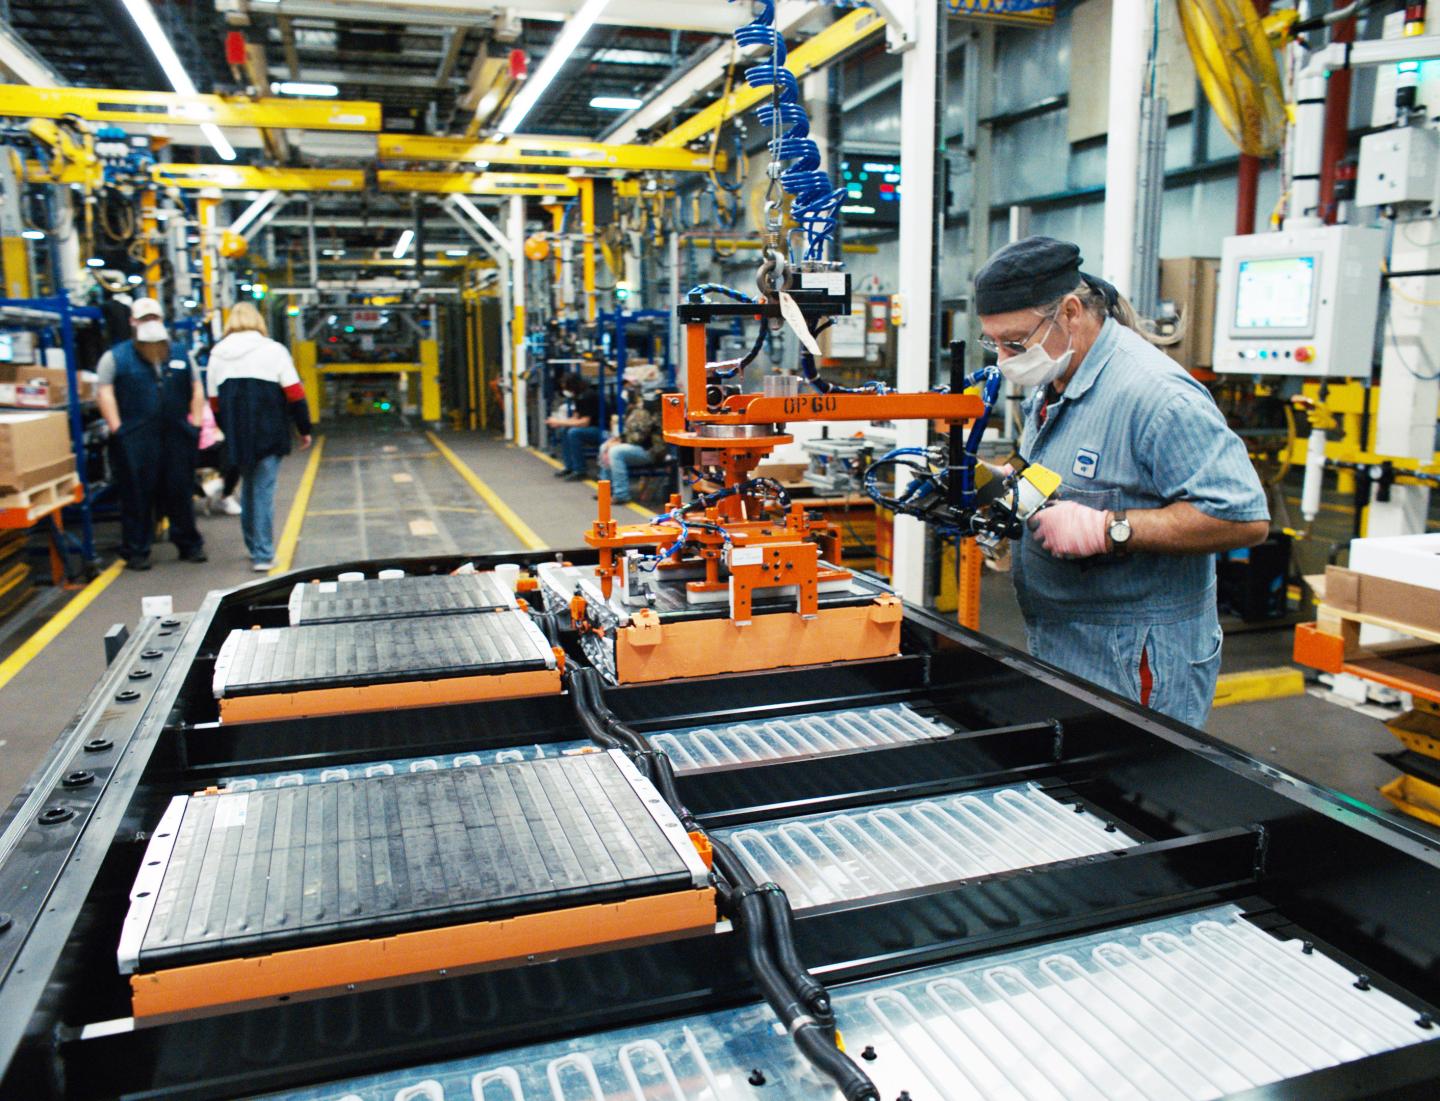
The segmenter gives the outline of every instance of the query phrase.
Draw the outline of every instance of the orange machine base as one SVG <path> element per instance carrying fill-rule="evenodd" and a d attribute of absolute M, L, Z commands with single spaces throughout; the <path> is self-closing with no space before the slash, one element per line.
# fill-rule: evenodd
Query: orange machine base
<path fill-rule="evenodd" d="M 616 666 L 619 683 L 634 683 L 894 656 L 899 653 L 903 606 L 898 598 L 884 595 L 869 605 L 820 609 L 815 619 L 803 619 L 797 612 L 758 615 L 741 627 L 728 618 L 660 623 L 653 613 L 640 613 L 635 624 L 616 631 Z"/>
<path fill-rule="evenodd" d="M 365 985 L 381 985 L 546 960 L 595 950 L 714 931 L 717 918 L 714 889 L 701 888 L 627 900 L 399 934 L 393 936 L 287 950 L 263 956 L 214 961 L 132 976 L 132 1010 L 136 1019 L 192 1016 L 320 996 Z"/>
<path fill-rule="evenodd" d="M 226 724 L 276 720 L 288 720 L 349 713 L 402 709 L 557 694 L 561 693 L 561 673 L 558 668 L 489 675 L 480 675 L 398 683 L 342 687 L 229 698 L 219 701 L 220 720 Z"/>

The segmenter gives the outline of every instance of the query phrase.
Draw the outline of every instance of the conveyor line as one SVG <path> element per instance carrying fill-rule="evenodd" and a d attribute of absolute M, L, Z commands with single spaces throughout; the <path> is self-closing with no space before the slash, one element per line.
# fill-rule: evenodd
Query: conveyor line
<path fill-rule="evenodd" d="M 691 774 L 714 768 L 730 768 L 804 757 L 816 757 L 951 735 L 951 729 L 937 720 L 920 715 L 905 703 L 736 723 L 678 728 L 648 735 L 653 747 L 668 754 L 678 775 Z M 228 791 L 247 791 L 373 776 L 511 762 L 571 754 L 595 748 L 590 741 L 565 741 L 459 753 L 224 778 L 218 785 Z"/>
<path fill-rule="evenodd" d="M 491 573 L 477 572 L 463 575 L 411 576 L 383 580 L 370 578 L 357 581 L 331 581 L 299 583 L 292 589 L 288 604 L 290 625 L 349 622 L 459 614 L 515 608 L 514 593 Z"/>
<path fill-rule="evenodd" d="M 714 909 L 707 869 L 679 822 L 623 754 L 614 752 L 238 793 L 174 798 L 153 837 L 132 893 L 118 954 L 121 973 L 131 974 L 137 1014 L 181 1011 L 434 971 L 713 926 Z"/>
<path fill-rule="evenodd" d="M 708 726 L 689 727 L 650 735 L 651 744 L 669 755 L 677 773 L 698 772 L 706 769 L 825 755 L 950 735 L 954 731 L 937 721 L 921 716 L 906 704 L 893 705 Z"/>
<path fill-rule="evenodd" d="M 890 893 L 1124 849 L 1135 842 L 1116 828 L 1080 807 L 1062 804 L 1033 783 L 831 814 L 820 814 L 718 832 L 718 836 L 730 842 L 758 880 L 778 882 L 796 910 Z"/>
<path fill-rule="evenodd" d="M 212 684 L 223 721 L 251 721 L 367 710 L 402 708 L 559 692 L 558 656 L 529 616 L 515 609 L 483 613 L 231 631 L 216 658 Z"/>
<path fill-rule="evenodd" d="M 1418 1025 L 1418 1011 L 1368 983 L 1357 989 L 1355 974 L 1296 940 L 1278 941 L 1244 919 L 1238 906 L 1221 907 L 834 990 L 833 999 L 845 1041 L 886 1099 L 905 1096 L 963 1101 L 1167 1101 L 1216 1098 L 1437 1038 L 1440 1029 Z M 751 1101 L 758 1096 L 787 1101 L 829 1095 L 762 1005 L 602 1033 L 284 1094 L 294 1101 L 585 1101 L 601 1097 L 674 1101 Z M 750 1082 L 756 1068 L 763 1073 L 763 1089 Z"/>

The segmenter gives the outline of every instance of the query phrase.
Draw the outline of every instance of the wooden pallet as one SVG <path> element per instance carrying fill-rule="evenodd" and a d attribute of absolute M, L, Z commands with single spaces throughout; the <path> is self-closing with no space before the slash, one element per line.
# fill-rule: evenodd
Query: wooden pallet
<path fill-rule="evenodd" d="M 77 473 L 68 472 L 56 478 L 27 489 L 0 496 L 0 527 L 12 528 L 28 526 L 47 515 L 73 503 L 80 499 L 81 489 Z"/>

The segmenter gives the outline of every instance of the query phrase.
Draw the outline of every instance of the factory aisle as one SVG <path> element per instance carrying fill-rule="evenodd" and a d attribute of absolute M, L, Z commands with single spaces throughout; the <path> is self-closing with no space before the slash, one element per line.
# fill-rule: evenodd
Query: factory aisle
<path fill-rule="evenodd" d="M 424 430 L 399 419 L 356 418 L 325 425 L 326 440 L 293 564 L 296 568 L 342 561 L 421 555 L 484 553 L 514 545 L 514 534 L 466 481 Z"/>

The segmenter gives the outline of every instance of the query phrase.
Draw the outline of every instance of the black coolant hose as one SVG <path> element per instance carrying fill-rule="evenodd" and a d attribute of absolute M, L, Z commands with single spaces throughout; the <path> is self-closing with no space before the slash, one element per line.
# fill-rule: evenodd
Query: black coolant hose
<path fill-rule="evenodd" d="M 760 886 L 728 844 L 711 835 L 714 866 L 725 882 L 718 889 L 725 909 L 740 933 L 757 986 L 806 1059 L 835 1083 L 847 1101 L 878 1101 L 879 1091 L 859 1067 L 837 1047 L 833 1009 L 826 988 L 806 970 L 795 949 L 792 933 L 793 915 L 783 891 L 772 882 Z M 578 717 L 596 744 L 626 751 L 646 772 L 686 830 L 698 829 L 698 822 L 682 803 L 668 755 L 653 750 L 645 738 L 622 721 L 604 704 L 596 670 L 572 666 L 567 675 Z"/>
<path fill-rule="evenodd" d="M 768 914 L 772 944 L 777 964 L 788 981 L 804 1001 L 811 1014 L 821 1026 L 834 1032 L 835 1022 L 833 1008 L 826 989 L 805 967 L 796 950 L 793 937 L 793 914 L 785 892 L 778 888 L 762 892 L 762 898 Z"/>
<path fill-rule="evenodd" d="M 572 664 L 567 669 L 565 676 L 572 698 L 572 702 L 577 716 L 591 740 L 606 750 L 622 749 L 626 748 L 620 740 L 607 732 L 595 717 L 588 705 L 584 693 L 584 674 L 586 670 Z"/>
<path fill-rule="evenodd" d="M 531 615 L 539 621 L 541 629 L 552 646 L 557 648 L 561 646 L 557 621 L 556 613 L 539 609 L 531 609 Z"/>
<path fill-rule="evenodd" d="M 788 942 L 793 968 L 820 991 L 822 1010 L 818 1015 L 808 999 L 798 991 L 789 969 L 771 955 L 781 937 L 771 916 L 776 913 L 790 914 L 781 889 L 771 882 L 757 887 L 752 876 L 727 845 L 711 837 L 715 863 L 732 887 L 725 896 L 728 913 L 743 939 L 752 973 L 765 1000 L 808 1061 L 836 1084 L 847 1101 L 878 1101 L 879 1092 L 866 1074 L 837 1046 L 834 1019 L 827 993 L 794 957 L 793 942 Z M 772 910 L 771 898 L 778 898 L 784 909 Z M 788 926 L 783 936 L 788 938 Z"/>

